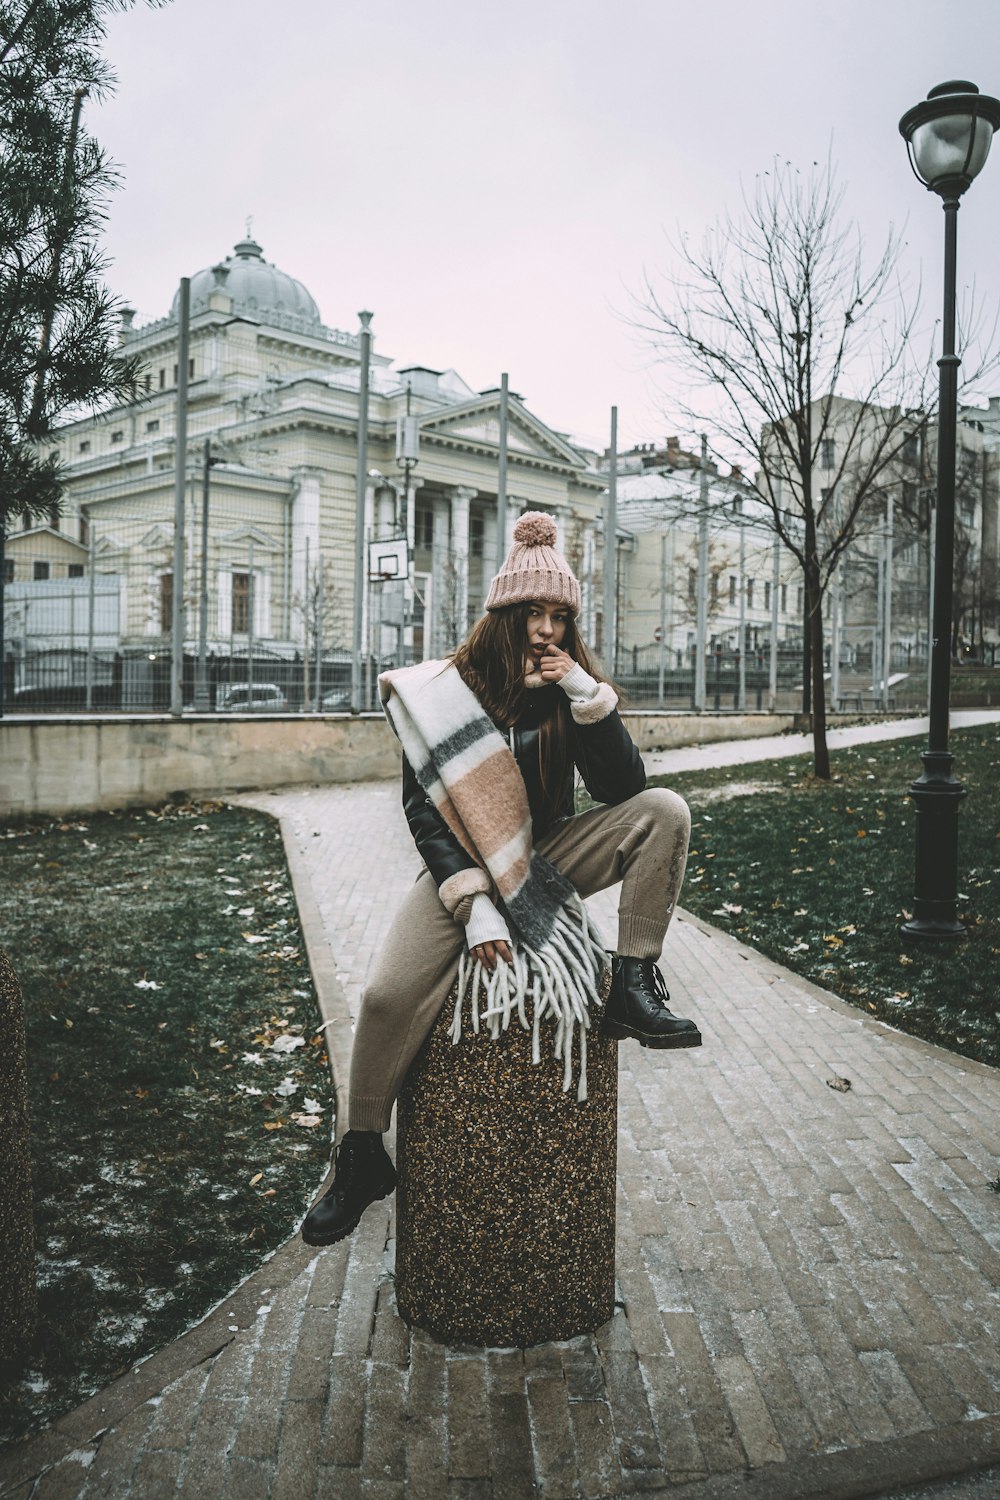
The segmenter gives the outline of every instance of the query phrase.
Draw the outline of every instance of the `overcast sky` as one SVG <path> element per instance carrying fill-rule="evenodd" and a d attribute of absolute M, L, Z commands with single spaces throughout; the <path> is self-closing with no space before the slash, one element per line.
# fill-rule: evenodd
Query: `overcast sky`
<path fill-rule="evenodd" d="M 621 442 L 657 439 L 681 427 L 626 316 L 644 273 L 670 264 L 668 237 L 680 226 L 696 237 L 776 155 L 807 168 L 831 150 L 847 190 L 844 214 L 857 219 L 874 254 L 892 224 L 905 231 L 905 269 L 923 277 L 929 329 L 941 303 L 941 204 L 912 178 L 897 125 L 901 114 L 942 80 L 970 77 L 985 93 L 1000 94 L 1000 5 L 991 0 L 613 0 L 177 0 L 163 10 L 136 9 L 112 18 L 107 51 L 119 77 L 118 93 L 89 123 L 125 173 L 107 225 L 112 285 L 148 320 L 166 314 L 179 279 L 220 260 L 244 234 L 248 214 L 265 257 L 306 284 L 328 325 L 356 331 L 358 309 L 373 309 L 377 349 L 401 362 L 456 369 L 475 389 L 496 385 L 503 370 L 536 414 L 556 428 L 604 444 L 611 404 L 618 404 Z M 959 227 L 959 280 L 995 302 L 1000 292 L 1000 145 L 963 203 Z"/>

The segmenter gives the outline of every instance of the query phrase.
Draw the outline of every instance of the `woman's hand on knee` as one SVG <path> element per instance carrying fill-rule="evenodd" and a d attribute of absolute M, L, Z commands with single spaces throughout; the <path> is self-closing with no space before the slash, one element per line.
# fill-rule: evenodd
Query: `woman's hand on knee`
<path fill-rule="evenodd" d="M 512 965 L 513 961 L 511 950 L 507 942 L 501 941 L 479 943 L 470 950 L 472 958 L 476 959 L 491 971 L 495 970 L 498 960 L 502 959 L 507 965 Z"/>

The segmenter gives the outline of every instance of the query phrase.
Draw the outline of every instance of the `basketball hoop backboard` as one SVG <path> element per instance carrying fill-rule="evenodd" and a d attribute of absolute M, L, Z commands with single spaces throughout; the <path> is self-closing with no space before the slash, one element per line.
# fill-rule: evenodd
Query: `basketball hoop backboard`
<path fill-rule="evenodd" d="M 369 541 L 368 556 L 369 577 L 371 581 L 389 581 L 406 578 L 408 571 L 408 557 L 407 542 L 405 538 L 388 540 Z"/>

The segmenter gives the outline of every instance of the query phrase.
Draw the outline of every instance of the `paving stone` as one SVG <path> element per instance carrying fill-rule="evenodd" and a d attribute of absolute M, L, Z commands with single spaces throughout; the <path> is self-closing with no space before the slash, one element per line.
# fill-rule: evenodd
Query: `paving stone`
<path fill-rule="evenodd" d="M 320 1464 L 348 1468 L 361 1465 L 363 1454 L 364 1427 L 369 1375 L 367 1359 L 347 1354 L 334 1354 L 331 1360 L 327 1406 L 320 1456 Z"/>
<path fill-rule="evenodd" d="M 846 1407 L 832 1384 L 829 1371 L 818 1355 L 790 1354 L 787 1360 L 790 1371 L 798 1386 L 801 1399 L 816 1430 L 819 1451 L 830 1451 L 843 1447 L 856 1447 L 860 1442 Z"/>
<path fill-rule="evenodd" d="M 281 1428 L 277 1463 L 270 1500 L 308 1500 L 312 1493 L 321 1438 L 323 1407 L 319 1400 L 296 1400 L 288 1398 L 283 1404 Z"/>
<path fill-rule="evenodd" d="M 645 1356 L 640 1359 L 640 1369 L 643 1377 L 663 1471 L 673 1484 L 682 1483 L 708 1473 L 707 1462 L 700 1446 L 694 1423 L 684 1397 L 675 1356 Z"/>
<path fill-rule="evenodd" d="M 256 1342 L 253 1329 L 242 1336 L 236 1336 L 211 1363 L 206 1390 L 206 1396 L 221 1399 L 236 1399 L 245 1395 L 256 1352 Z"/>
<path fill-rule="evenodd" d="M 411 1418 L 434 1417 L 444 1411 L 446 1396 L 445 1348 L 425 1335 L 412 1341 L 407 1394 L 407 1413 Z M 519 1388 L 523 1366 L 519 1365 L 517 1383 Z"/>
<path fill-rule="evenodd" d="M 351 1248 L 337 1323 L 335 1347 L 337 1353 L 365 1357 L 370 1351 L 374 1311 L 377 1299 L 387 1232 L 387 1210 L 383 1204 L 375 1203 L 368 1209 L 350 1240 Z"/>
<path fill-rule="evenodd" d="M 746 1359 L 738 1355 L 722 1357 L 715 1362 L 718 1377 L 736 1425 L 736 1430 L 750 1466 L 754 1468 L 785 1461 L 786 1455 L 754 1373 Z"/>
<path fill-rule="evenodd" d="M 328 1386 L 329 1370 L 336 1334 L 336 1310 L 326 1307 L 312 1307 L 307 1304 L 304 1309 L 286 1393 L 288 1400 L 325 1400 Z"/>
<path fill-rule="evenodd" d="M 177 1494 L 182 1457 L 175 1449 L 143 1453 L 132 1475 L 130 1493 L 138 1500 L 170 1500 Z M 251 1489 L 240 1490 L 240 1500 L 256 1500 L 256 1493 Z M 266 1496 L 265 1490 L 259 1494 Z"/>
<path fill-rule="evenodd" d="M 437 1500 L 446 1492 L 448 1481 L 448 1459 L 446 1422 L 443 1411 L 437 1415 L 409 1416 L 406 1425 L 405 1458 L 405 1484 L 408 1500 Z"/>
<path fill-rule="evenodd" d="M 579 1494 L 587 1500 L 614 1494 L 621 1487 L 622 1478 L 611 1412 L 607 1403 L 598 1401 L 578 1401 L 571 1404 L 570 1412 L 579 1477 Z"/>
<path fill-rule="evenodd" d="M 178 1493 L 196 1500 L 209 1495 L 221 1495 L 226 1487 L 229 1454 L 233 1444 L 238 1418 L 237 1402 L 206 1397 L 201 1404 L 198 1422 L 182 1466 Z"/>
<path fill-rule="evenodd" d="M 486 1396 L 486 1370 L 484 1360 L 477 1358 L 460 1359 L 448 1358 L 447 1365 L 448 1466 L 449 1478 L 485 1478 L 491 1474 L 491 1449 L 489 1411 Z"/>
<path fill-rule="evenodd" d="M 198 1406 L 209 1377 L 209 1371 L 200 1366 L 193 1369 L 174 1383 L 156 1401 L 146 1445 L 151 1449 L 186 1449 L 197 1420 Z"/>
<path fill-rule="evenodd" d="M 374 1330 L 371 1342 L 371 1358 L 379 1364 L 393 1364 L 402 1370 L 408 1368 L 410 1357 L 410 1331 L 399 1315 L 396 1305 L 392 1283 L 387 1279 L 381 1283 L 377 1299 Z"/>
<path fill-rule="evenodd" d="M 145 1446 L 155 1414 L 147 1403 L 143 1403 L 102 1436 L 93 1461 L 86 1473 L 86 1481 L 80 1493 L 96 1500 L 117 1500 L 120 1495 L 128 1492 L 134 1470 Z"/>
<path fill-rule="evenodd" d="M 365 1414 L 362 1472 L 363 1485 L 386 1482 L 401 1483 L 405 1480 L 405 1375 L 397 1366 L 372 1362 L 370 1368 L 367 1410 Z"/>
<path fill-rule="evenodd" d="M 545 1500 L 572 1500 L 577 1486 L 577 1474 L 573 1433 L 565 1384 L 560 1378 L 541 1376 L 529 1379 L 527 1383 L 529 1415 L 533 1441 L 537 1494 Z"/>
<path fill-rule="evenodd" d="M 899 1433 L 919 1431 L 929 1423 L 928 1414 L 906 1377 L 894 1355 L 887 1350 L 858 1353 L 859 1362 L 878 1391 L 881 1404 L 889 1415 Z"/>
<path fill-rule="evenodd" d="M 316 1500 L 362 1500 L 362 1486 L 360 1469 L 320 1465 L 317 1470 Z"/>
<path fill-rule="evenodd" d="M 44 1500 L 76 1500 L 83 1492 L 87 1481 L 89 1467 L 96 1455 L 97 1449 L 95 1445 L 73 1452 L 42 1474 L 36 1484 L 32 1480 L 12 1491 L 6 1488 L 1 1492 L 6 1500 Z M 164 1456 L 174 1461 L 175 1467 L 179 1466 L 180 1456 L 174 1452 Z"/>
<path fill-rule="evenodd" d="M 607 1351 L 603 1355 L 606 1389 L 618 1450 L 618 1458 L 622 1469 L 657 1469 L 660 1465 L 660 1456 L 638 1360 L 634 1352 Z"/>
<path fill-rule="evenodd" d="M 287 1386 L 290 1351 L 277 1351 L 273 1356 L 265 1338 L 251 1369 L 245 1404 L 240 1412 L 237 1429 L 233 1442 L 233 1453 L 243 1457 L 269 1459 L 276 1455 L 281 1419 L 281 1408 Z"/>
<path fill-rule="evenodd" d="M 271 1500 L 274 1464 L 269 1461 L 238 1457 L 231 1457 L 226 1485 L 222 1500 Z M 310 1491 L 304 1482 L 299 1493 L 304 1500 Z M 136 1488 L 137 1500 L 141 1497 L 145 1500 L 145 1491 Z"/>

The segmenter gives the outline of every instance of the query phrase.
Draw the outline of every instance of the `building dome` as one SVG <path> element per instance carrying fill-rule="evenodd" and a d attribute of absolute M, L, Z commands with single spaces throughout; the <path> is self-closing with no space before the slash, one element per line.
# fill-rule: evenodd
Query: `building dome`
<path fill-rule="evenodd" d="M 318 333 L 323 326 L 317 304 L 303 284 L 264 259 L 261 246 L 249 236 L 235 245 L 233 254 L 215 266 L 198 271 L 191 277 L 190 308 L 192 316 L 209 309 L 209 296 L 216 291 L 231 297 L 233 313 L 302 333 Z M 179 316 L 179 290 L 172 303 L 172 317 Z"/>

